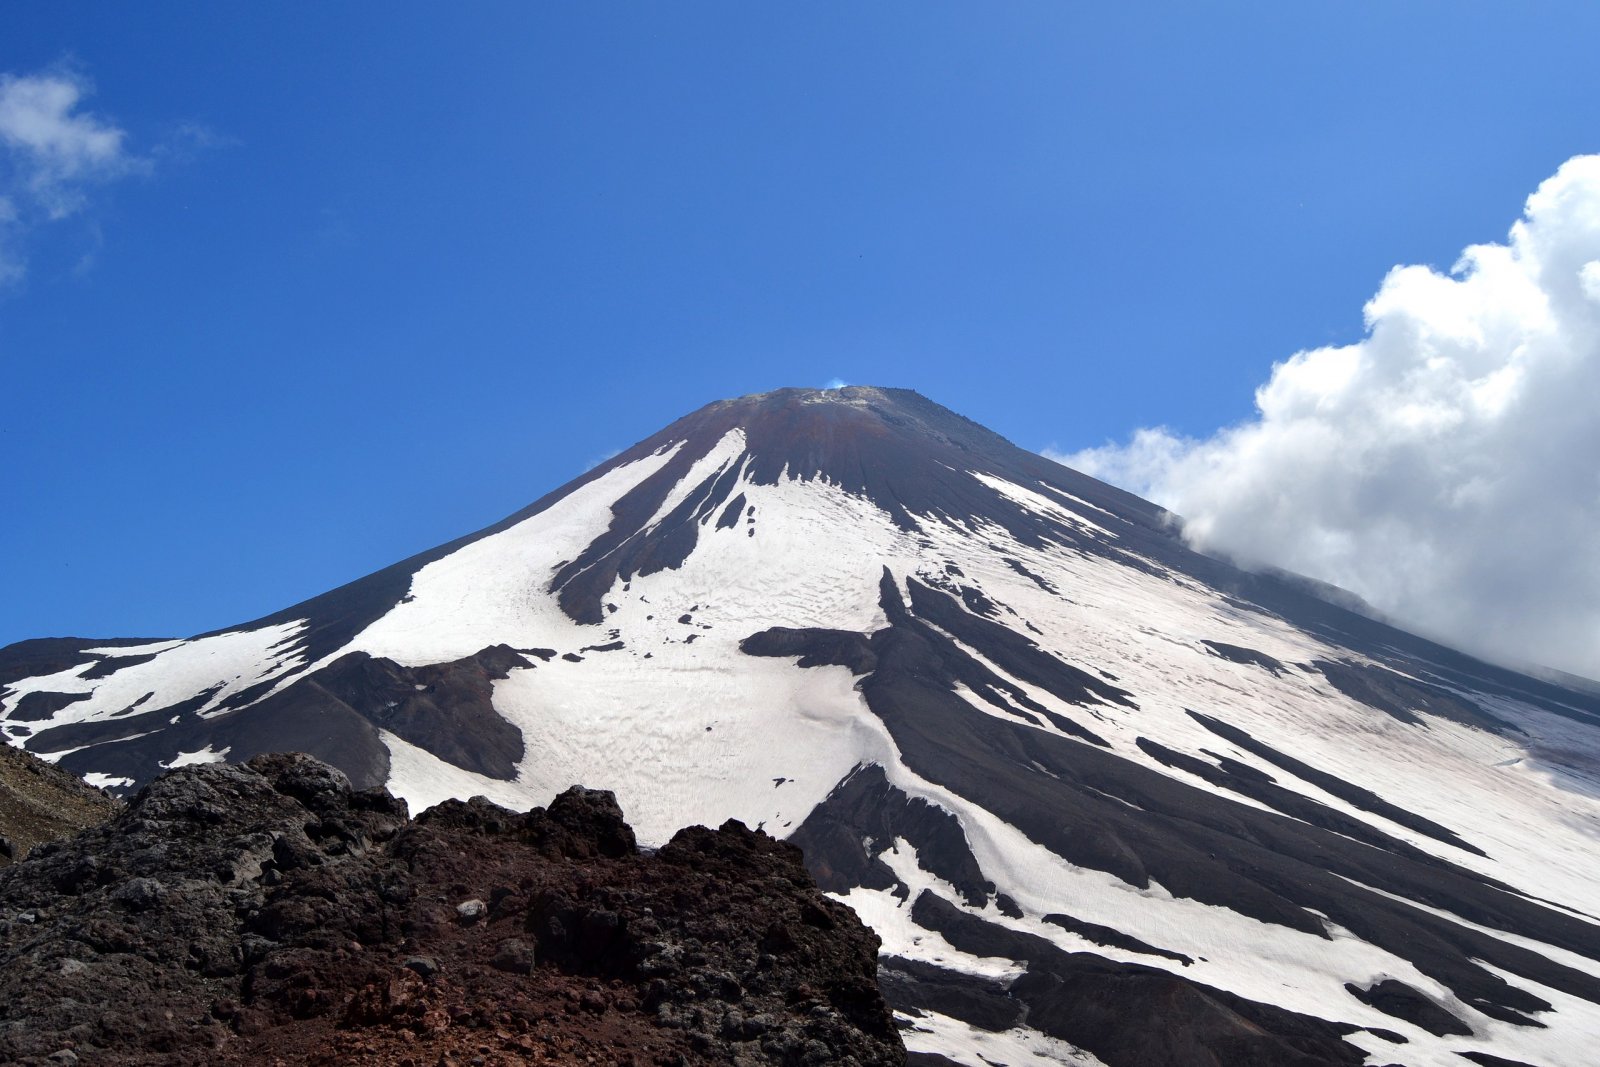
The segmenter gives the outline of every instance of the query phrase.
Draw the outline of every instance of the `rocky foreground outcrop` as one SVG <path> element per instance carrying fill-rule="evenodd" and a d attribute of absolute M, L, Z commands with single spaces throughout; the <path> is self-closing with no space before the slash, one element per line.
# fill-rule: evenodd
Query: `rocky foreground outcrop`
<path fill-rule="evenodd" d="M 526 1063 L 899 1065 L 906 1057 L 875 980 L 878 940 L 849 910 L 818 892 L 794 848 L 731 821 L 717 830 L 689 827 L 654 854 L 641 854 L 611 794 L 574 787 L 545 808 L 517 814 L 484 801 L 448 802 L 408 821 L 404 805 L 382 790 L 353 791 L 342 773 L 305 755 L 273 755 L 238 766 L 190 766 L 155 781 L 113 819 L 72 839 L 42 844 L 27 861 L 0 872 L 0 1061 L 28 1064 L 521 1064 Z"/>

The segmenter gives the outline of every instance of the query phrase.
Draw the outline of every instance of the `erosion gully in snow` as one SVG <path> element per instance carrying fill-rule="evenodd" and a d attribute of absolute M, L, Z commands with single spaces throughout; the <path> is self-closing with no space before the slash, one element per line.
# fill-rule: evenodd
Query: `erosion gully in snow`
<path fill-rule="evenodd" d="M 909 391 L 857 388 L 781 391 L 708 405 L 500 523 L 253 623 L 185 640 L 38 640 L 0 649 L 0 728 L 7 740 L 126 794 L 173 766 L 302 749 L 421 806 L 477 794 L 521 809 L 544 804 L 575 782 L 614 790 L 643 841 L 657 843 L 683 824 L 737 818 L 801 845 L 821 887 L 854 908 L 883 938 L 881 976 L 915 1063 L 1111 1065 L 1590 1064 L 1600 1011 L 1600 697 L 1487 664 L 1365 617 L 1333 592 L 1289 575 L 1248 573 L 1185 548 L 1174 519 L 1153 505 L 1044 459 Z"/>

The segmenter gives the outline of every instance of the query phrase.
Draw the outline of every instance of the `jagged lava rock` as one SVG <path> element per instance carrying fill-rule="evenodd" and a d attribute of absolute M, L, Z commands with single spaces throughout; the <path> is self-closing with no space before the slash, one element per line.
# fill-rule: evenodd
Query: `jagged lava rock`
<path fill-rule="evenodd" d="M 878 940 L 847 908 L 821 895 L 801 864 L 799 850 L 738 824 L 685 829 L 656 854 L 641 854 L 611 793 L 573 787 L 545 808 L 518 814 L 478 798 L 442 804 L 409 822 L 403 803 L 381 790 L 353 790 L 343 773 L 306 755 L 263 755 L 242 766 L 204 765 L 174 771 L 143 789 L 119 816 L 72 839 L 45 844 L 0 875 L 0 1061 L 144 1064 L 313 1063 L 904 1064 L 905 1054 L 874 979 Z"/>

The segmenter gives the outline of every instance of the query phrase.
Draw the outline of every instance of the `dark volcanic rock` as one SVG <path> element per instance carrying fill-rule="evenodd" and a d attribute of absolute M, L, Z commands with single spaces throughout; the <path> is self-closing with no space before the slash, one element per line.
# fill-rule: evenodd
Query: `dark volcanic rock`
<path fill-rule="evenodd" d="M 1275 658 L 1256 650 L 1223 642 L 1208 640 L 1200 641 L 1212 654 L 1235 663 L 1259 666 L 1276 676 L 1285 674 L 1284 665 Z"/>
<path fill-rule="evenodd" d="M 984 878 L 956 817 L 920 798 L 912 798 L 888 783 L 882 767 L 872 765 L 855 770 L 818 805 L 789 839 L 804 851 L 807 865 L 823 890 L 846 893 L 856 885 L 887 889 L 900 883 L 880 857 L 901 838 L 916 848 L 919 865 L 953 885 L 970 905 L 982 906 L 996 887 Z M 903 895 L 909 895 L 909 888 L 901 886 Z"/>
<path fill-rule="evenodd" d="M 1026 1009 L 1023 1003 L 1009 996 L 1007 983 L 953 971 L 924 962 L 891 956 L 880 960 L 879 982 L 887 998 L 899 1009 L 915 1016 L 926 1010 L 959 1019 L 981 1029 L 997 1032 L 1018 1026 L 1024 1019 Z"/>
<path fill-rule="evenodd" d="M 1483 1067 L 1534 1067 L 1524 1061 L 1515 1060 L 1475 1051 L 1458 1052 L 1459 1056 Z"/>
<path fill-rule="evenodd" d="M 1097 945 L 1122 949 L 1175 960 L 1188 967 L 1193 961 L 1189 956 L 1150 945 L 1143 941 L 1104 925 L 1091 923 L 1066 914 L 1054 913 L 1043 915 L 1043 921 L 1069 931 Z"/>
<path fill-rule="evenodd" d="M 1472 1029 L 1454 1015 L 1414 988 L 1395 979 L 1386 979 L 1364 989 L 1354 985 L 1345 986 L 1351 995 L 1386 1014 L 1408 1021 L 1437 1036 L 1473 1034 Z"/>
<path fill-rule="evenodd" d="M 84 651 L 88 649 L 145 644 L 161 640 L 156 638 L 90 639 L 77 638 L 41 638 L 22 641 L 0 648 L 0 686 L 27 677 L 55 674 L 75 666 L 91 663 L 103 658 L 101 654 Z"/>
<path fill-rule="evenodd" d="M 338 764 L 358 787 L 376 786 L 388 778 L 390 757 L 378 731 L 386 730 L 464 770 L 503 780 L 512 779 L 525 750 L 521 732 L 492 707 L 493 682 L 532 662 L 521 653 L 501 644 L 452 662 L 413 667 L 354 651 L 268 695 L 272 683 L 240 692 L 203 717 L 196 714 L 215 694 L 211 689 L 175 705 L 132 706 L 118 715 L 42 728 L 27 743 L 37 751 L 73 750 L 61 760 L 63 768 L 79 772 L 98 770 L 141 783 L 153 779 L 179 751 L 227 751 L 235 762 L 279 749 L 287 736 L 316 756 Z M 18 705 L 24 714 L 43 719 L 76 697 L 40 693 L 24 697 Z"/>
<path fill-rule="evenodd" d="M 1029 1025 L 1088 1051 L 1112 1067 L 1347 1067 L 1363 1063 L 1365 1054 L 1341 1038 L 1357 1029 L 1252 1001 L 1150 967 L 1113 961 L 1088 953 L 1069 953 L 1035 935 L 1013 931 L 968 914 L 925 890 L 912 909 L 915 923 L 942 934 L 956 948 L 983 956 L 1005 956 L 1025 962 L 1028 970 L 1009 987 L 1009 995 L 1026 1006 Z"/>
<path fill-rule="evenodd" d="M 0 1062 L 141 1064 L 284 1063 L 737 1063 L 899 1065 L 906 1057 L 874 979 L 878 938 L 812 884 L 795 848 L 737 824 L 684 830 L 655 855 L 640 854 L 611 794 L 574 787 L 545 809 L 516 814 L 481 799 L 446 803 L 409 822 L 402 803 L 381 790 L 355 791 L 342 773 L 305 755 L 261 756 L 242 766 L 200 765 L 171 773 L 144 789 L 118 817 L 71 840 L 47 844 L 0 875 Z"/>
<path fill-rule="evenodd" d="M 1408 678 L 1380 666 L 1318 660 L 1313 664 L 1336 689 L 1348 696 L 1408 724 L 1420 724 L 1419 711 L 1432 714 L 1466 725 L 1498 733 L 1520 732 L 1516 727 L 1490 714 L 1473 702 L 1434 685 Z"/>
<path fill-rule="evenodd" d="M 504 780 L 512 779 L 525 750 L 521 732 L 496 711 L 491 702 L 494 681 L 507 677 L 512 669 L 528 666 L 528 661 L 506 645 L 495 645 L 455 662 L 412 668 L 360 652 L 347 654 L 315 675 L 313 682 L 375 724 L 463 769 Z"/>
<path fill-rule="evenodd" d="M 10 717 L 13 721 L 34 722 L 50 718 L 59 711 L 73 703 L 89 699 L 90 693 L 68 694 L 40 691 L 25 694 L 19 698 Z"/>
<path fill-rule="evenodd" d="M 1246 732 L 1211 716 L 1189 710 L 1189 716 L 1212 732 L 1358 808 L 1376 814 L 1440 841 L 1479 855 L 1485 855 L 1482 850 L 1464 841 L 1451 830 L 1384 800 L 1376 794 L 1278 751 L 1252 737 Z"/>

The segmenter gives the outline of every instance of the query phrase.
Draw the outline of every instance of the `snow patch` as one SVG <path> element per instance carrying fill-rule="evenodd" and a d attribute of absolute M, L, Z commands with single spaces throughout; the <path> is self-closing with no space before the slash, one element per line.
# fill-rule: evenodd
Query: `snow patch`
<path fill-rule="evenodd" d="M 219 750 L 214 750 L 210 744 L 201 749 L 193 752 L 181 752 L 170 761 L 161 763 L 166 769 L 175 769 L 186 766 L 221 763 L 225 762 L 231 746 L 225 747 Z"/>

